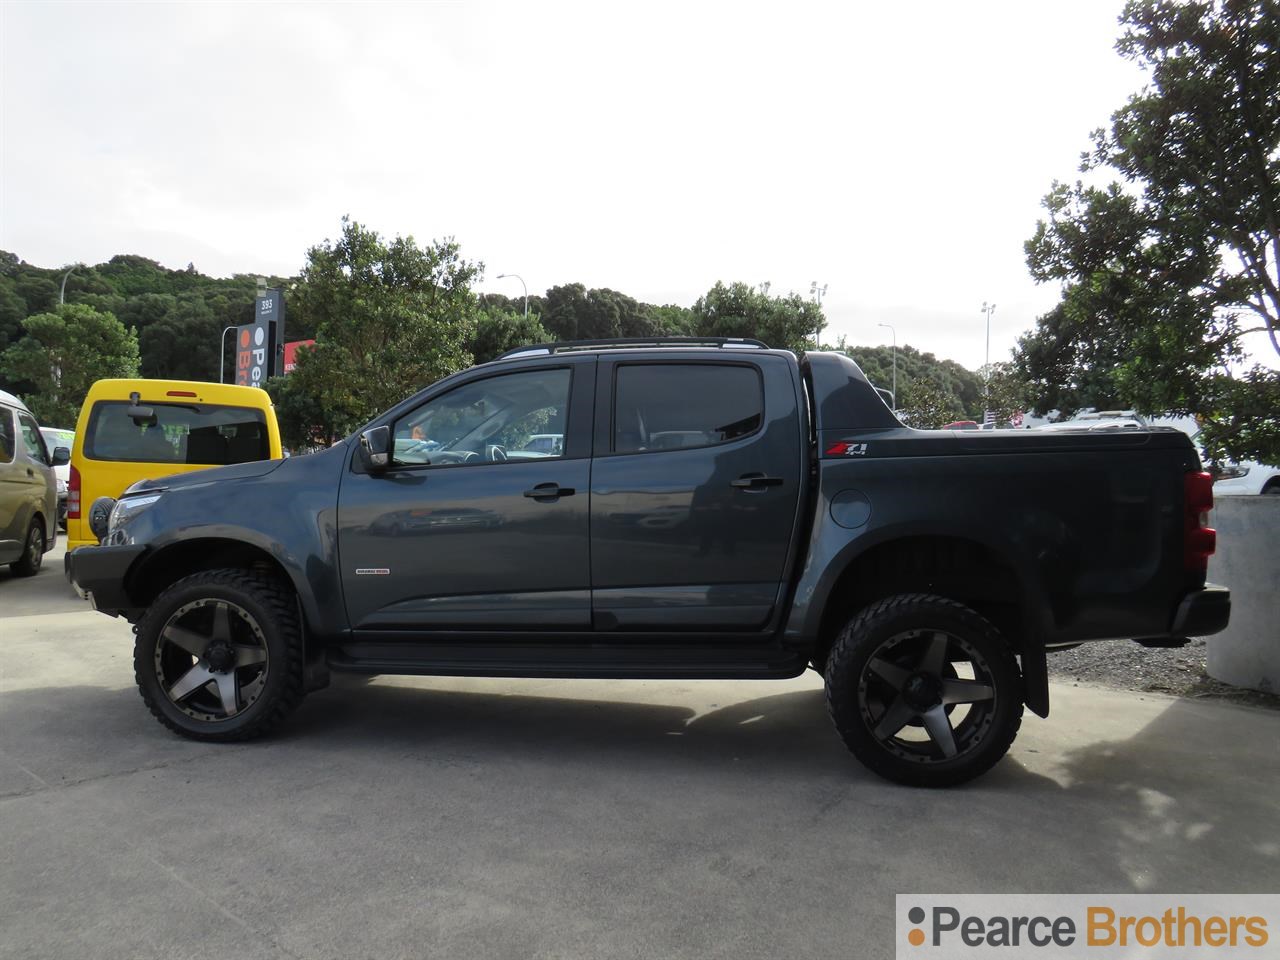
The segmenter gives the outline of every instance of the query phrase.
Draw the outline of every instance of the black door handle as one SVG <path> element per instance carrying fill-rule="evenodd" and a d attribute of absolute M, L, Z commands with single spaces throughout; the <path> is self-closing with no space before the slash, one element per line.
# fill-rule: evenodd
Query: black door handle
<path fill-rule="evenodd" d="M 731 486 L 749 491 L 761 491 L 768 487 L 782 485 L 784 481 L 781 477 L 768 476 L 761 473 L 750 473 L 730 482 Z"/>
<path fill-rule="evenodd" d="M 562 497 L 575 495 L 575 489 L 562 487 L 553 482 L 536 484 L 532 489 L 524 491 L 523 496 L 537 500 L 552 500 Z"/>

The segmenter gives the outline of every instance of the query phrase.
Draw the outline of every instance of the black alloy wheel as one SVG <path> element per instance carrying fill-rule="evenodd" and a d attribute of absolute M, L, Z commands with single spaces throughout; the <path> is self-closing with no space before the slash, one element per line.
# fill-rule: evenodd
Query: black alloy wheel
<path fill-rule="evenodd" d="M 850 622 L 834 644 L 826 669 L 828 703 L 838 729 L 852 752 L 873 771 L 893 781 L 922 786 L 944 786 L 963 782 L 983 773 L 1006 753 L 1020 726 L 1023 703 L 1021 679 L 1014 655 L 992 625 L 973 611 L 945 598 L 923 595 L 897 595 L 871 605 Z"/>
<path fill-rule="evenodd" d="M 245 740 L 265 733 L 281 722 L 303 697 L 303 646 L 296 598 L 288 584 L 265 574 L 235 569 L 219 569 L 196 573 L 171 585 L 153 601 L 137 627 L 134 659 L 135 675 L 141 695 L 153 714 L 168 728 L 194 739 L 214 741 Z"/>

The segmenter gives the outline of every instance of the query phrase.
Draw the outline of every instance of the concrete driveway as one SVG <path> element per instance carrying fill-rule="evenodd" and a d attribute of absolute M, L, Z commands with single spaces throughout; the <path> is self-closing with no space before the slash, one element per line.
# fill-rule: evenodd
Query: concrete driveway
<path fill-rule="evenodd" d="M 829 723 L 816 675 L 789 682 L 625 682 L 343 678 L 307 701 L 281 733 L 265 742 L 218 747 L 181 740 L 152 720 L 133 687 L 130 627 L 87 610 L 64 585 L 60 550 L 33 581 L 0 576 L 0 957 L 513 957 L 887 957 L 893 954 L 893 895 L 902 892 L 1273 892 L 1280 867 L 1280 713 L 1257 709 L 1059 685 L 1048 722 L 1029 715 L 1009 758 L 967 788 L 935 793 L 894 787 L 865 772 L 845 751 Z"/>

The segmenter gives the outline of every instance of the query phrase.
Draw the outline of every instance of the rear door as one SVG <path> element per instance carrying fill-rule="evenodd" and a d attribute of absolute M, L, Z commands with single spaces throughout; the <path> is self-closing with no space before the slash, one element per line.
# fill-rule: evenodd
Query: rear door
<path fill-rule="evenodd" d="M 765 629 L 778 602 L 795 525 L 805 459 L 795 383 L 789 363 L 779 356 L 720 359 L 700 353 L 694 357 L 619 357 L 600 360 L 591 503 L 591 558 L 594 629 L 608 631 L 704 631 L 748 633 Z"/>

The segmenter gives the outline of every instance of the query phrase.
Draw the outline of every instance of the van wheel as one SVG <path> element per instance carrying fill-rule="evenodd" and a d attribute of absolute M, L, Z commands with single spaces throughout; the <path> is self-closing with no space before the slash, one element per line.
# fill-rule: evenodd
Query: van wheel
<path fill-rule="evenodd" d="M 42 524 L 38 518 L 33 518 L 26 537 L 23 553 L 20 559 L 10 564 L 11 571 L 14 576 L 25 577 L 33 576 L 38 573 L 41 567 L 44 553 L 44 532 Z"/>
<path fill-rule="evenodd" d="M 1005 755 L 1020 728 L 1023 706 L 1022 683 L 1016 660 L 997 630 L 973 610 L 938 595 L 904 594 L 882 599 L 863 610 L 847 624 L 834 643 L 825 671 L 828 706 L 839 733 L 852 753 L 867 767 L 884 778 L 909 785 L 935 787 L 955 785 L 981 775 Z"/>
<path fill-rule="evenodd" d="M 238 741 L 263 735 L 285 719 L 303 698 L 303 645 L 294 594 L 276 579 L 238 569 L 219 569 L 192 574 L 169 587 L 151 605 L 138 625 L 134 656 L 135 678 L 144 702 L 161 723 L 184 736 L 204 741 Z"/>

